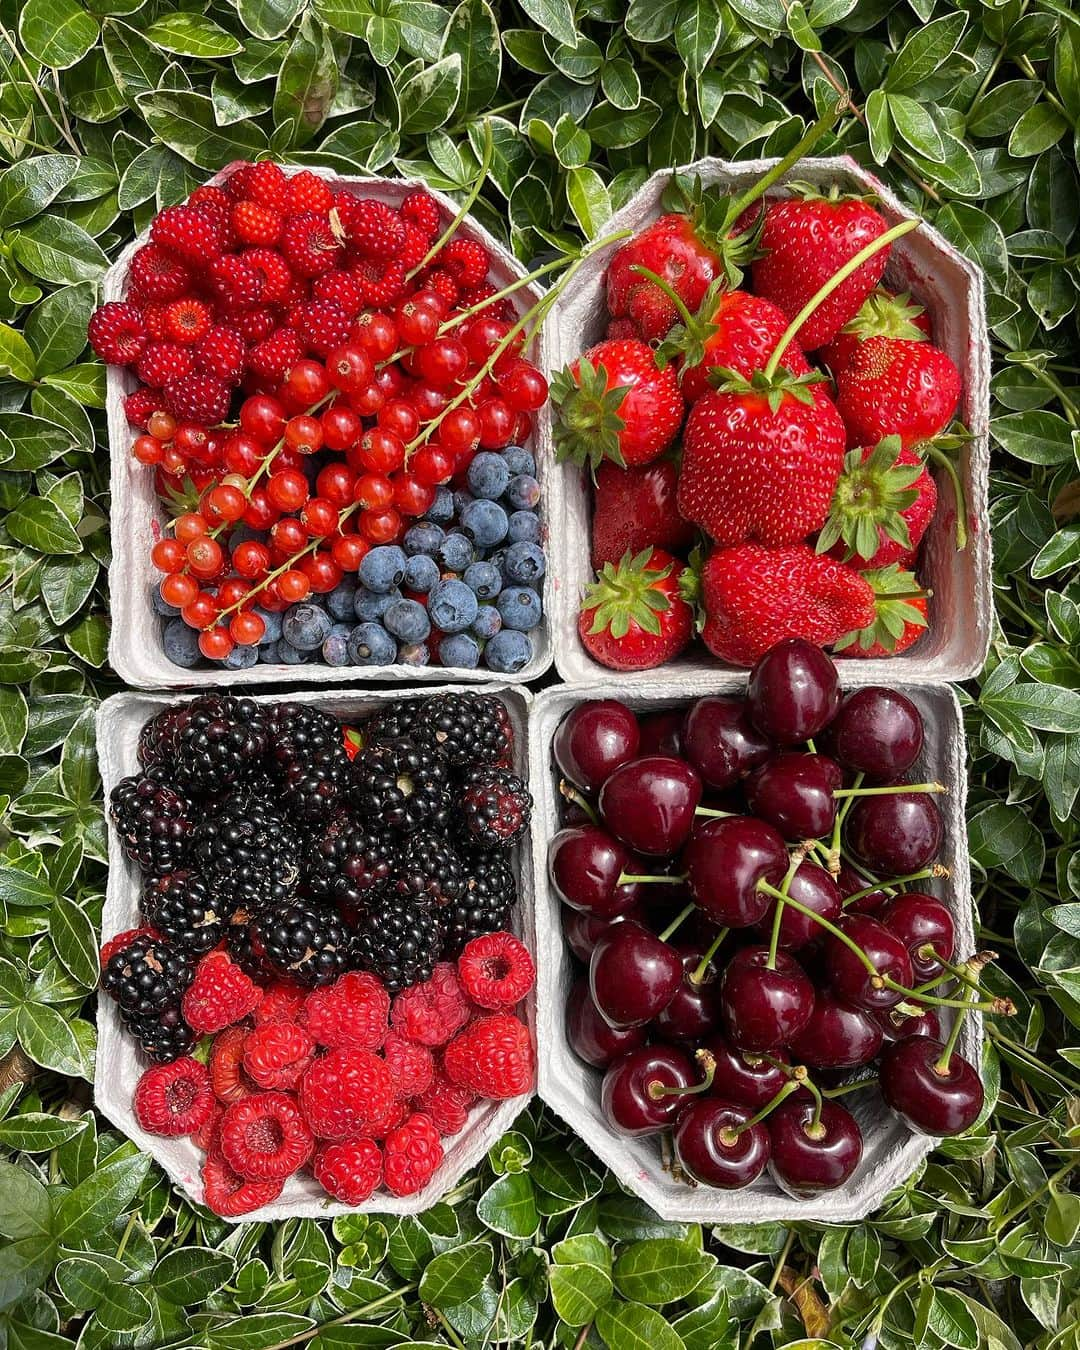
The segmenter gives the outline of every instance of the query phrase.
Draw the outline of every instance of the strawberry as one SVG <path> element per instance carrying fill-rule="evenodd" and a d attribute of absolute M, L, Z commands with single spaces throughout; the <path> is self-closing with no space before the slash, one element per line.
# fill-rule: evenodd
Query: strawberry
<path fill-rule="evenodd" d="M 855 657 L 887 657 L 896 655 L 912 646 L 927 631 L 927 608 L 929 593 L 921 591 L 914 575 L 897 564 L 863 573 L 863 577 L 872 587 L 875 594 L 875 615 L 868 625 L 844 634 L 833 646 L 838 654 Z"/>
<path fill-rule="evenodd" d="M 556 419 L 553 434 L 558 459 L 597 467 L 605 457 L 622 466 L 646 464 L 660 456 L 672 443 L 682 420 L 684 405 L 673 367 L 658 368 L 652 349 L 638 339 L 625 339 L 598 343 L 553 378 L 550 391 Z"/>
<path fill-rule="evenodd" d="M 924 309 L 911 301 L 908 293 L 894 294 L 879 286 L 866 300 L 857 313 L 818 354 L 835 379 L 848 364 L 859 347 L 871 338 L 880 336 L 920 341 L 932 336 L 930 317 Z"/>
<path fill-rule="evenodd" d="M 898 436 L 885 437 L 877 446 L 848 451 L 827 520 L 817 540 L 818 553 L 829 551 L 845 560 L 856 557 L 864 568 L 880 568 L 912 558 L 937 509 L 937 485 L 917 451 L 901 447 Z"/>
<path fill-rule="evenodd" d="M 648 546 L 634 556 L 627 552 L 618 564 L 604 563 L 595 582 L 587 588 L 578 622 L 579 637 L 588 652 L 602 664 L 616 670 L 642 670 L 661 665 L 682 652 L 692 638 L 693 613 L 679 586 L 686 567 L 674 557 L 660 549 Z"/>
<path fill-rule="evenodd" d="M 634 555 L 650 543 L 672 553 L 683 553 L 691 544 L 695 535 L 694 527 L 679 515 L 676 505 L 678 471 L 674 461 L 663 459 L 638 468 L 622 468 L 606 460 L 596 472 L 592 531 L 592 566 L 598 569 L 605 563 L 616 562 L 628 551 Z"/>
<path fill-rule="evenodd" d="M 852 630 L 860 630 L 875 621 L 874 589 L 858 572 L 835 559 L 818 555 L 805 543 L 769 548 L 751 542 L 734 547 L 714 550 L 702 569 L 701 590 L 704 617 L 701 636 L 710 650 L 721 659 L 740 666 L 750 666 L 773 645 L 789 637 L 800 637 L 827 647 Z"/>
<path fill-rule="evenodd" d="M 677 318 L 675 307 L 656 285 L 632 269 L 639 265 L 660 276 L 674 288 L 688 309 L 697 309 L 709 284 L 722 273 L 720 255 L 698 235 L 693 220 L 686 214 L 670 213 L 661 216 L 620 246 L 611 258 L 606 281 L 608 310 L 614 319 L 628 319 L 633 325 L 633 330 L 648 342 L 664 337 Z"/>
<path fill-rule="evenodd" d="M 904 447 L 935 438 L 945 429 L 957 409 L 961 390 L 960 373 L 948 355 L 929 342 L 876 336 L 861 345 L 837 379 L 838 405 L 848 428 L 848 446 L 874 445 L 885 436 L 898 435 Z"/>

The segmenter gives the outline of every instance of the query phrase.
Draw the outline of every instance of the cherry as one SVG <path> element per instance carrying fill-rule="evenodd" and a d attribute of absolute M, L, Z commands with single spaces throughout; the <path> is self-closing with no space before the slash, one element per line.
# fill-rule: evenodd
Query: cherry
<path fill-rule="evenodd" d="M 877 1010 L 893 1007 L 903 999 L 903 993 L 878 982 L 883 977 L 909 988 L 912 982 L 912 969 L 905 944 L 879 921 L 869 915 L 853 914 L 841 918 L 836 927 L 859 947 L 877 974 L 873 974 L 849 946 L 831 934 L 825 939 L 825 960 L 827 977 L 835 993 L 846 1002 L 862 1009 Z"/>
<path fill-rule="evenodd" d="M 836 883 L 845 902 L 844 913 L 876 913 L 889 901 L 890 895 L 886 889 L 868 889 L 873 883 L 868 881 L 847 862 L 841 862 L 840 869 L 836 877 Z M 864 891 L 869 891 L 855 900 L 848 898 Z"/>
<path fill-rule="evenodd" d="M 696 1075 L 693 1063 L 683 1051 L 671 1046 L 655 1045 L 629 1051 L 608 1067 L 601 1085 L 601 1108 L 607 1120 L 618 1133 L 632 1137 L 642 1137 L 660 1132 L 674 1121 L 684 1098 L 674 1093 L 664 1093 L 664 1089 L 684 1089 L 693 1085 Z"/>
<path fill-rule="evenodd" d="M 932 1008 L 924 1008 L 921 1016 L 904 1013 L 897 1007 L 872 1013 L 882 1030 L 886 1041 L 892 1041 L 913 1036 L 940 1037 L 940 1021 L 936 1011 Z M 916 1000 L 907 1000 L 914 1004 Z"/>
<path fill-rule="evenodd" d="M 828 741 L 831 752 L 843 767 L 877 781 L 893 781 L 909 770 L 922 750 L 924 732 L 922 716 L 913 702 L 898 691 L 873 686 L 853 691 L 844 701 L 829 728 Z"/>
<path fill-rule="evenodd" d="M 620 875 L 633 868 L 633 857 L 620 842 L 599 826 L 584 824 L 561 829 L 553 838 L 549 846 L 549 873 L 556 892 L 566 904 L 602 918 L 609 919 L 626 912 L 635 902 L 638 891 L 631 885 L 619 883 Z"/>
<path fill-rule="evenodd" d="M 780 884 L 788 869 L 788 855 L 782 836 L 770 825 L 747 815 L 708 820 L 695 832 L 681 855 L 690 892 L 696 904 L 717 924 L 738 929 L 759 922 L 769 907 L 770 899 L 756 887 L 763 879 L 775 886 Z"/>
<path fill-rule="evenodd" d="M 702 791 L 701 782 L 694 770 L 682 760 L 670 756 L 648 755 L 624 762 L 604 782 L 599 798 L 600 814 L 608 828 L 635 851 L 649 855 L 669 855 L 678 851 L 690 834 Z"/>
<path fill-rule="evenodd" d="M 636 717 L 626 705 L 615 700 L 596 700 L 579 705 L 562 720 L 553 740 L 553 752 L 556 763 L 566 777 L 584 791 L 590 794 L 599 790 L 608 776 L 617 768 L 638 755 L 640 735 Z"/>
<path fill-rule="evenodd" d="M 747 699 L 751 720 L 761 733 L 777 744 L 794 745 L 816 736 L 835 715 L 840 703 L 839 684 L 835 664 L 819 647 L 803 639 L 793 638 L 774 645 L 760 658 L 748 678 Z"/>
<path fill-rule="evenodd" d="M 920 892 L 908 892 L 895 896 L 880 913 L 880 921 L 906 946 L 914 978 L 921 982 L 929 981 L 943 972 L 943 962 L 952 960 L 955 948 L 955 929 L 952 916 L 942 903 L 934 897 Z"/>
<path fill-rule="evenodd" d="M 666 1040 L 687 1041 L 695 1042 L 715 1029 L 719 1021 L 719 972 L 712 959 L 705 960 L 709 953 L 709 947 L 704 944 L 678 943 L 675 947 L 682 965 L 682 978 L 672 999 L 658 1015 L 655 1024 L 658 1033 Z M 700 979 L 694 978 L 703 961 L 705 965 Z"/>
<path fill-rule="evenodd" d="M 894 876 L 902 876 L 922 869 L 935 858 L 942 844 L 943 827 L 939 808 L 930 793 L 915 791 L 863 797 L 856 800 L 845 822 L 845 840 L 852 854 L 872 871 Z"/>
<path fill-rule="evenodd" d="M 742 1052 L 723 1036 L 715 1034 L 703 1041 L 703 1048 L 711 1053 L 716 1064 L 713 1093 L 727 1102 L 733 1102 L 757 1110 L 770 1102 L 785 1085 L 788 1077 L 775 1061 L 788 1062 L 787 1053 L 778 1048 L 770 1052 L 770 1059 Z"/>
<path fill-rule="evenodd" d="M 651 1021 L 671 1001 L 679 987 L 683 973 L 683 966 L 676 951 L 636 920 L 624 920 L 610 926 L 600 937 L 591 955 L 589 969 L 590 990 L 597 1007 L 612 1026 L 630 1027 Z"/>
<path fill-rule="evenodd" d="M 644 1044 L 646 1033 L 643 1027 L 616 1029 L 607 1023 L 592 1000 L 587 979 L 582 978 L 575 982 L 568 999 L 566 1019 L 567 1034 L 570 1045 L 579 1058 L 596 1068 L 604 1068 L 629 1051 L 637 1049 Z"/>
<path fill-rule="evenodd" d="M 776 755 L 755 769 L 747 779 L 745 791 L 748 804 L 753 813 L 774 825 L 786 839 L 795 841 L 820 838 L 832 830 L 838 803 L 833 793 L 842 783 L 842 772 L 834 761 L 823 755 L 787 752 Z"/>
<path fill-rule="evenodd" d="M 707 786 L 719 789 L 730 787 L 767 758 L 771 751 L 769 742 L 750 721 L 745 700 L 718 696 L 701 698 L 687 710 L 682 726 L 682 741 L 683 753 Z"/>
<path fill-rule="evenodd" d="M 879 1087 L 886 1102 L 913 1130 L 935 1136 L 957 1135 L 970 1128 L 981 1112 L 984 1098 L 983 1086 L 976 1068 L 956 1053 L 947 1054 L 945 1045 L 938 1039 L 921 1036 L 908 1036 L 887 1046 L 881 1058 Z"/>
<path fill-rule="evenodd" d="M 853 1173 L 862 1158 L 862 1137 L 857 1122 L 848 1110 L 835 1102 L 827 1101 L 822 1104 L 819 1118 L 816 1122 L 814 1101 L 796 1098 L 784 1102 L 769 1116 L 767 1124 L 771 1148 L 770 1173 L 781 1188 L 796 1198 L 809 1198 L 820 1192 L 841 1186 Z"/>
<path fill-rule="evenodd" d="M 766 946 L 745 947 L 733 957 L 725 970 L 720 988 L 721 1014 L 727 1036 L 741 1051 L 764 1052 L 788 1044 L 808 1022 L 814 1007 L 814 988 L 801 966 L 788 952 L 777 952 L 774 968 L 769 967 L 769 952 Z"/>
<path fill-rule="evenodd" d="M 815 863 L 803 861 L 788 883 L 787 894 L 822 917 L 835 922 L 842 913 L 841 893 L 829 873 Z M 780 922 L 778 943 L 781 948 L 796 950 L 818 939 L 824 931 L 820 925 L 791 906 L 785 906 Z M 769 907 L 758 926 L 764 935 L 771 935 L 776 907 L 779 901 L 769 896 Z"/>
<path fill-rule="evenodd" d="M 585 964 L 589 963 L 593 949 L 600 937 L 612 923 L 619 922 L 624 916 L 644 922 L 645 918 L 644 911 L 635 904 L 624 914 L 608 919 L 566 906 L 562 906 L 562 925 L 564 936 L 574 955 Z"/>
<path fill-rule="evenodd" d="M 716 1098 L 696 1099 L 680 1113 L 674 1131 L 674 1144 L 676 1156 L 684 1171 L 700 1183 L 720 1188 L 737 1189 L 750 1185 L 761 1175 L 770 1157 L 769 1132 L 763 1122 L 751 1124 L 752 1108 Z"/>
<path fill-rule="evenodd" d="M 678 757 L 682 755 L 682 731 L 684 716 L 682 710 L 662 710 L 640 718 L 640 754 L 658 754 Z"/>
<path fill-rule="evenodd" d="M 799 1034 L 792 1041 L 789 1048 L 794 1059 L 813 1068 L 848 1068 L 867 1063 L 877 1055 L 883 1040 L 882 1029 L 868 1011 L 850 1006 L 842 1002 L 832 990 L 818 990 L 810 1018 Z"/>

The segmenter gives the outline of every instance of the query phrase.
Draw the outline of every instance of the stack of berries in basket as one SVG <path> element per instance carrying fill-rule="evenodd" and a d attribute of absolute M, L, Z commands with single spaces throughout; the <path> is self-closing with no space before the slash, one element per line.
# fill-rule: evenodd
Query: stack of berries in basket
<path fill-rule="evenodd" d="M 357 729 L 308 704 L 265 705 L 216 693 L 165 709 L 142 727 L 139 771 L 113 789 L 110 813 L 123 849 L 143 873 L 140 926 L 109 938 L 101 952 L 102 988 L 117 1003 L 122 1025 L 150 1062 L 135 1093 L 135 1116 L 147 1132 L 190 1137 L 207 1153 L 203 1169 L 206 1203 L 223 1216 L 245 1213 L 274 1201 L 288 1177 L 308 1166 L 327 1193 L 347 1204 L 361 1203 L 380 1185 L 400 1196 L 423 1189 L 443 1158 L 442 1136 L 460 1132 L 475 1102 L 517 1097 L 533 1085 L 534 1053 L 529 1030 L 514 1010 L 534 985 L 533 958 L 512 931 L 517 890 L 510 850 L 526 833 L 533 805 L 527 787 L 512 769 L 513 736 L 504 703 L 495 697 L 462 692 L 409 700 L 378 712 Z"/>
<path fill-rule="evenodd" d="M 510 286 L 500 291 L 489 281 L 490 254 L 422 190 L 406 192 L 397 207 L 331 184 L 307 170 L 288 176 L 273 162 L 240 165 L 220 186 L 204 186 L 154 217 L 147 242 L 131 257 L 125 299 L 100 305 L 90 320 L 88 337 L 99 358 L 129 370 L 139 384 L 123 404 L 136 434 L 131 453 L 151 470 L 170 522 L 151 552 L 162 578 L 154 596 L 167 657 L 184 668 L 211 661 L 242 670 L 255 664 L 444 665 L 515 672 L 531 661 L 543 571 L 535 464 L 525 445 L 548 383 L 523 353 L 544 305 L 517 319 Z M 374 587 L 355 575 L 373 550 L 401 544 L 420 564 L 372 568 L 389 585 Z M 408 542 L 422 519 L 422 547 Z"/>
<path fill-rule="evenodd" d="M 938 509 L 937 467 L 954 486 L 957 547 L 966 543 L 960 482 L 948 453 L 964 436 L 948 429 L 962 393 L 959 370 L 934 343 L 927 313 L 910 299 L 881 285 L 892 242 L 917 222 L 892 227 L 869 200 L 793 185 L 788 196 L 761 200 L 771 176 L 736 197 L 675 179 L 663 214 L 618 247 L 606 272 L 608 335 L 554 378 L 555 442 L 560 459 L 592 467 L 594 485 L 591 559 L 597 578 L 584 594 L 578 630 L 585 649 L 600 663 L 622 671 L 655 667 L 682 653 L 698 631 L 710 651 L 725 662 L 748 667 L 776 641 L 799 636 L 848 657 L 889 656 L 911 647 L 927 630 L 929 593 L 919 580 L 920 545 Z"/>

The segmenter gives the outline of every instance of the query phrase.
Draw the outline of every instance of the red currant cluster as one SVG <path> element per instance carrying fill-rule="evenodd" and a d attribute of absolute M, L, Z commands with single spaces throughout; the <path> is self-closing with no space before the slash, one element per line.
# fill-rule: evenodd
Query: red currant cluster
<path fill-rule="evenodd" d="M 266 626 L 253 607 L 272 612 L 334 589 L 374 545 L 392 543 L 435 502 L 437 488 L 463 475 L 475 452 L 525 441 L 548 392 L 545 378 L 523 355 L 529 321 L 541 313 L 544 302 L 518 321 L 508 296 L 517 286 L 498 291 L 488 282 L 489 252 L 442 219 L 436 200 L 423 191 L 409 191 L 397 207 L 338 188 L 306 170 L 289 177 L 273 162 L 241 165 L 221 186 L 198 187 L 185 204 L 160 211 L 130 265 L 126 300 L 100 305 L 89 322 L 89 339 L 102 360 L 131 368 L 141 385 L 124 400 L 128 421 L 144 430 L 131 447 L 138 462 L 156 467 L 159 494 L 187 506 L 152 550 L 163 600 L 200 632 L 199 648 L 207 659 L 224 660 L 235 646 L 258 643 Z"/>

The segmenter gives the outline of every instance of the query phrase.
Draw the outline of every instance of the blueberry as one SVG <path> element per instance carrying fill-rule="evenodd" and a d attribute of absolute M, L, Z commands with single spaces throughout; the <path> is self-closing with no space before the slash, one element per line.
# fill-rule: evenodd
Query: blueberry
<path fill-rule="evenodd" d="M 259 662 L 267 664 L 279 664 L 282 660 L 280 649 L 283 644 L 276 639 L 266 643 L 260 643 L 257 648 Z"/>
<path fill-rule="evenodd" d="M 339 623 L 351 623 L 355 618 L 355 598 L 357 590 L 357 584 L 353 578 L 345 578 L 331 591 L 325 597 L 327 610 L 333 619 Z"/>
<path fill-rule="evenodd" d="M 403 550 L 395 545 L 381 545 L 370 550 L 361 561 L 359 572 L 359 580 L 367 589 L 380 593 L 388 593 L 403 580 L 407 559 Z"/>
<path fill-rule="evenodd" d="M 301 651 L 313 651 L 321 646 L 331 629 L 333 623 L 325 610 L 310 602 L 302 602 L 291 606 L 285 611 L 282 622 L 282 635 L 292 645 Z"/>
<path fill-rule="evenodd" d="M 533 656 L 532 642 L 525 633 L 509 629 L 503 629 L 488 642 L 484 651 L 485 662 L 489 669 L 501 673 L 513 674 L 519 671 L 530 662 Z"/>
<path fill-rule="evenodd" d="M 450 633 L 463 631 L 469 627 L 476 615 L 478 607 L 476 595 L 462 580 L 450 579 L 439 582 L 431 591 L 428 598 L 428 610 L 432 623 L 442 631 Z"/>
<path fill-rule="evenodd" d="M 507 537 L 510 543 L 525 542 L 538 543 L 541 537 L 541 525 L 539 517 L 533 512 L 525 510 L 516 510 L 509 516 Z"/>
<path fill-rule="evenodd" d="M 507 552 L 505 567 L 508 578 L 512 581 L 533 586 L 544 574 L 546 565 L 544 552 L 537 544 L 526 542 L 518 542 L 510 546 Z"/>
<path fill-rule="evenodd" d="M 316 651 L 299 650 L 283 637 L 278 644 L 278 654 L 279 660 L 282 664 L 291 665 L 305 664 L 314 660 Z"/>
<path fill-rule="evenodd" d="M 464 509 L 474 498 L 472 493 L 464 490 L 456 490 L 453 494 L 453 509 L 455 518 L 460 518 L 461 513 Z"/>
<path fill-rule="evenodd" d="M 431 626 L 426 609 L 417 601 L 403 598 L 390 605 L 383 616 L 383 623 L 389 633 L 403 642 L 416 643 L 423 642 L 430 632 Z"/>
<path fill-rule="evenodd" d="M 502 576 L 499 568 L 488 560 L 472 563 L 464 574 L 463 581 L 481 599 L 490 599 L 496 596 L 502 588 Z"/>
<path fill-rule="evenodd" d="M 440 643 L 440 659 L 443 666 L 473 669 L 478 666 L 480 657 L 480 647 L 475 638 L 463 632 L 450 635 Z"/>
<path fill-rule="evenodd" d="M 505 537 L 508 527 L 508 519 L 504 508 L 496 502 L 484 499 L 477 499 L 467 505 L 461 513 L 460 522 L 462 530 L 481 549 L 488 549 L 500 544 Z"/>
<path fill-rule="evenodd" d="M 162 599 L 158 585 L 152 585 L 151 590 L 151 601 L 153 610 L 160 616 L 167 618 L 175 618 L 180 616 L 180 609 L 167 603 Z"/>
<path fill-rule="evenodd" d="M 396 587 L 386 594 L 372 592 L 362 585 L 356 589 L 354 601 L 355 618 L 363 622 L 370 622 L 379 620 L 392 602 L 402 595 Z"/>
<path fill-rule="evenodd" d="M 427 520 L 441 523 L 449 521 L 454 517 L 454 503 L 452 491 L 444 485 L 437 487 L 434 501 L 425 514 Z"/>
<path fill-rule="evenodd" d="M 393 664 L 397 654 L 397 644 L 381 624 L 367 622 L 359 625 L 354 629 L 348 641 L 348 653 L 351 664 L 371 666 L 380 666 Z"/>
<path fill-rule="evenodd" d="M 406 570 L 404 584 L 406 589 L 419 593 L 426 594 L 438 582 L 440 575 L 439 567 L 434 559 L 423 554 L 419 554 L 409 558 Z"/>
<path fill-rule="evenodd" d="M 473 459 L 467 468 L 466 479 L 469 489 L 475 497 L 496 500 L 507 490 L 511 472 L 502 456 L 493 452 L 480 452 Z"/>
<path fill-rule="evenodd" d="M 348 646 L 348 642 L 355 624 L 340 622 L 333 625 L 323 643 L 321 649 L 323 661 L 330 666 L 347 666 L 350 661 Z"/>
<path fill-rule="evenodd" d="M 430 651 L 426 643 L 412 643 L 403 645 L 399 649 L 397 658 L 399 663 L 416 667 L 427 666 L 430 662 Z"/>
<path fill-rule="evenodd" d="M 487 560 L 499 569 L 505 585 L 508 579 L 506 572 L 506 560 L 508 552 L 508 547 L 503 547 L 491 552 Z"/>
<path fill-rule="evenodd" d="M 516 510 L 524 510 L 535 509 L 540 500 L 541 492 L 540 485 L 536 478 L 529 475 L 522 474 L 515 476 L 511 479 L 505 494 L 505 498 L 511 507 Z"/>
<path fill-rule="evenodd" d="M 534 628 L 540 623 L 542 615 L 541 599 L 536 591 L 524 586 L 509 586 L 501 592 L 496 602 L 505 628 L 528 631 Z"/>
<path fill-rule="evenodd" d="M 259 650 L 257 644 L 242 645 L 236 644 L 220 664 L 226 669 L 233 670 L 242 670 L 249 669 L 257 663 Z"/>
<path fill-rule="evenodd" d="M 277 641 L 282 636 L 282 613 L 263 609 L 256 606 L 253 611 L 264 621 L 264 632 L 259 641 L 260 646 L 269 645 Z"/>
<path fill-rule="evenodd" d="M 444 537 L 445 532 L 440 525 L 427 521 L 420 521 L 410 527 L 403 539 L 404 550 L 409 556 L 425 554 L 434 557 Z"/>
<path fill-rule="evenodd" d="M 190 669 L 202 664 L 202 657 L 198 644 L 198 631 L 188 626 L 180 617 L 167 620 L 163 626 L 162 636 L 164 653 L 169 661 L 178 666 Z"/>
<path fill-rule="evenodd" d="M 527 450 L 520 446 L 512 445 L 504 448 L 500 453 L 509 473 L 513 475 L 525 474 L 530 475 L 535 475 L 536 467 L 533 455 Z"/>
<path fill-rule="evenodd" d="M 446 535 L 438 550 L 437 560 L 444 571 L 463 572 L 474 559 L 473 545 L 465 535 L 459 532 L 451 532 Z"/>
<path fill-rule="evenodd" d="M 478 637 L 485 640 L 492 637 L 502 629 L 502 618 L 494 604 L 481 604 L 471 626 L 471 632 Z"/>

